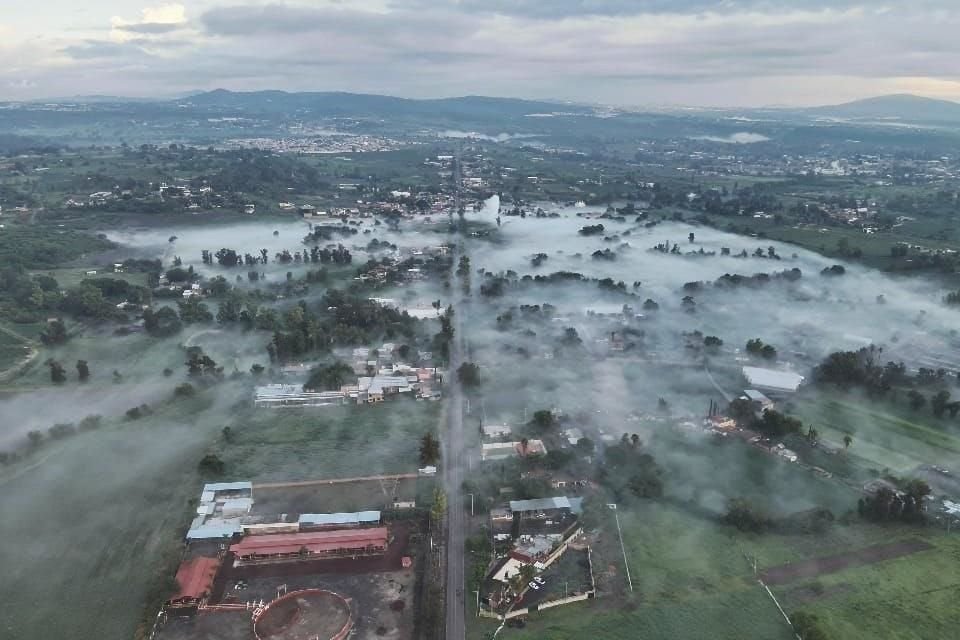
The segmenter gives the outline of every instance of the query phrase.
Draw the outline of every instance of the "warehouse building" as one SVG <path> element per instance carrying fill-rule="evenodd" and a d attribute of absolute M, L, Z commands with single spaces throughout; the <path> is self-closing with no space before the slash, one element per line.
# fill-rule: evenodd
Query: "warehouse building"
<path fill-rule="evenodd" d="M 385 554 L 388 543 L 388 529 L 384 527 L 362 529 L 332 530 L 246 537 L 240 542 L 230 546 L 230 551 L 235 557 L 235 565 L 272 563 L 294 560 L 372 556 Z"/>

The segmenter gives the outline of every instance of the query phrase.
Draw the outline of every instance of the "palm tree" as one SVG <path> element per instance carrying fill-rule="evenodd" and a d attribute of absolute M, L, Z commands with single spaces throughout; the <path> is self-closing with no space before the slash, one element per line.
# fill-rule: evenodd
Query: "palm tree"
<path fill-rule="evenodd" d="M 847 434 L 843 436 L 843 441 L 845 448 L 846 449 L 850 449 L 849 448 L 853 441 L 852 437 L 848 434 Z"/>

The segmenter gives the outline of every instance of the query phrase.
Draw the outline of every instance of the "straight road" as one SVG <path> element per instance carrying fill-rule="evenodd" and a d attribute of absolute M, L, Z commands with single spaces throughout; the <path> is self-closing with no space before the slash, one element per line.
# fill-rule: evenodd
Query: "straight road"
<path fill-rule="evenodd" d="M 446 601 L 445 640 L 463 640 L 465 636 L 465 540 L 467 524 L 461 488 L 463 483 L 466 460 L 464 452 L 464 401 L 463 392 L 456 373 L 463 361 L 466 344 L 462 319 L 466 311 L 465 305 L 455 305 L 453 322 L 454 335 L 450 349 L 449 370 L 447 375 L 449 394 L 447 431 L 443 440 L 444 447 L 443 466 L 443 484 L 447 499 L 446 577 L 445 584 Z M 457 213 L 462 205 L 460 170 L 460 154 L 458 149 L 455 160 L 454 184 Z M 460 276 L 454 275 L 451 290 L 459 293 L 462 289 Z M 457 248 L 453 253 L 453 269 L 456 274 L 461 251 Z"/>
<path fill-rule="evenodd" d="M 464 338 L 460 319 L 464 311 L 462 306 L 454 310 L 454 337 L 450 355 L 449 388 L 448 421 L 444 447 L 443 482 L 448 502 L 446 560 L 446 618 L 444 639 L 449 640 L 463 640 L 465 636 L 465 549 L 466 519 L 461 488 L 464 478 L 465 465 L 463 419 L 464 401 L 462 389 L 457 378 L 456 371 L 462 362 Z"/>

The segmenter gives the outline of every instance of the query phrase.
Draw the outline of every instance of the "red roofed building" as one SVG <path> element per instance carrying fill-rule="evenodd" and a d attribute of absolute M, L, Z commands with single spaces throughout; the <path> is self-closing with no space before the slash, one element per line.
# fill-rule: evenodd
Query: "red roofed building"
<path fill-rule="evenodd" d="M 176 579 L 179 588 L 178 593 L 167 601 L 167 606 L 172 608 L 189 607 L 197 607 L 210 592 L 221 563 L 220 558 L 196 557 L 182 563 L 177 572 Z"/>
<path fill-rule="evenodd" d="M 384 554 L 388 543 L 388 530 L 385 526 L 376 528 L 318 531 L 289 534 L 250 536 L 244 538 L 241 542 L 231 545 L 230 550 L 240 563 L 280 561 L 285 559 L 364 556 Z"/>

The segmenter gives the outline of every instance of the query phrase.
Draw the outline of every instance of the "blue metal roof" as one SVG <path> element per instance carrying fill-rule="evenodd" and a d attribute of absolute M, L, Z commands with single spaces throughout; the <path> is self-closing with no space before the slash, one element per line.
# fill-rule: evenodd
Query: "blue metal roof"
<path fill-rule="evenodd" d="M 243 481 L 239 482 L 209 483 L 204 485 L 203 492 L 211 491 L 214 492 L 248 490 L 252 491 L 253 487 L 252 483 L 248 481 Z"/>
<path fill-rule="evenodd" d="M 538 511 L 567 508 L 572 510 L 571 500 L 564 496 L 557 497 L 527 500 L 510 501 L 510 507 L 511 511 L 515 512 Z"/>
<path fill-rule="evenodd" d="M 381 515 L 380 511 L 362 511 L 364 512 L 344 513 L 314 514 L 301 514 L 298 520 L 299 524 L 315 525 L 319 526 L 324 525 L 357 525 L 363 523 L 376 523 L 380 521 Z"/>

